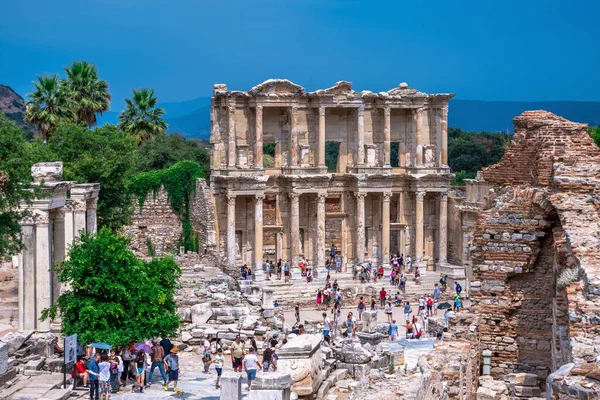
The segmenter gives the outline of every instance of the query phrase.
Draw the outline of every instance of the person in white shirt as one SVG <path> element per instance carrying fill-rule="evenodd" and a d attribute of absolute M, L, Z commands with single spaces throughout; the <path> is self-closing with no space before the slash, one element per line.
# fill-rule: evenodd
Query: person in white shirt
<path fill-rule="evenodd" d="M 100 388 L 100 400 L 104 399 L 109 400 L 110 390 L 110 383 L 109 385 L 111 361 L 110 363 L 107 354 L 101 354 L 101 361 L 99 364 L 99 372 L 98 377 Z"/>
<path fill-rule="evenodd" d="M 250 390 L 252 381 L 256 379 L 257 366 L 262 368 L 262 364 L 258 361 L 258 357 L 254 353 L 254 349 L 250 348 L 248 354 L 244 357 L 243 362 L 244 369 L 247 373 L 248 386 L 248 390 Z"/>
<path fill-rule="evenodd" d="M 324 338 L 328 336 L 330 333 L 331 327 L 331 323 L 329 318 L 326 312 L 322 313 L 324 320 L 323 336 Z"/>
<path fill-rule="evenodd" d="M 215 369 L 217 373 L 216 389 L 217 388 L 219 388 L 221 379 L 222 371 L 223 366 L 224 362 L 223 352 L 222 349 L 217 349 L 217 354 L 214 358 Z"/>

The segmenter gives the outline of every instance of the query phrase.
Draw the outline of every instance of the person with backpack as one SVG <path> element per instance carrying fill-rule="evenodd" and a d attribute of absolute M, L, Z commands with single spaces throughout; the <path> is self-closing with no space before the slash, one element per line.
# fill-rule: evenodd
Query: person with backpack
<path fill-rule="evenodd" d="M 168 372 L 168 381 L 164 388 L 167 392 L 169 390 L 169 386 L 171 382 L 173 382 L 174 392 L 178 393 L 179 392 L 177 388 L 179 374 L 180 368 L 179 364 L 178 349 L 175 347 L 173 347 L 169 355 L 164 358 L 164 364 L 165 368 Z"/>
<path fill-rule="evenodd" d="M 357 309 L 359 317 L 359 321 L 363 320 L 362 319 L 362 314 L 364 313 L 366 306 L 363 296 L 361 296 L 358 303 Z"/>
<path fill-rule="evenodd" d="M 207 374 L 209 373 L 209 369 L 212 362 L 210 340 L 209 342 L 210 336 L 209 339 L 204 339 L 202 349 L 203 347 L 203 356 L 202 360 L 204 365 L 204 373 Z"/>

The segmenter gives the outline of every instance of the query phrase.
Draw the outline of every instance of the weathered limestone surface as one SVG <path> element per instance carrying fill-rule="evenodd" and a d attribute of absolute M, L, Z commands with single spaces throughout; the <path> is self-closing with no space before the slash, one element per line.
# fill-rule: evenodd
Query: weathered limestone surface
<path fill-rule="evenodd" d="M 322 364 L 320 343 L 322 338 L 318 335 L 303 335 L 297 336 L 291 339 L 278 350 L 278 372 L 290 375 L 293 382 L 291 389 L 300 396 L 307 396 L 316 393 L 321 383 L 319 378 L 323 378 L 320 373 Z"/>
<path fill-rule="evenodd" d="M 262 261 L 283 259 L 295 268 L 302 257 L 314 269 L 324 266 L 329 247 L 334 244 L 342 258 L 343 269 L 359 262 L 389 263 L 390 254 L 397 251 L 421 258 L 425 254 L 431 268 L 439 258 L 445 261 L 445 247 L 439 244 L 440 228 L 439 204 L 441 193 L 448 193 L 451 177 L 447 163 L 447 104 L 452 94 L 429 95 L 410 88 L 404 83 L 386 92 L 353 91 L 351 82 L 338 82 L 331 88 L 309 92 L 299 85 L 284 79 L 270 79 L 246 92 L 228 90 L 224 84 L 215 85 L 211 111 L 211 192 L 214 197 L 215 239 L 217 251 L 231 270 L 245 264 L 260 271 Z M 327 171 L 325 164 L 325 147 L 327 142 L 339 145 L 339 154 L 335 171 Z M 254 196 L 263 196 L 263 225 L 260 229 L 259 209 Z M 392 143 L 397 143 L 400 154 L 397 160 L 390 160 Z M 263 145 L 268 145 L 273 154 L 263 154 Z M 399 208 L 400 197 L 407 203 Z"/>
<path fill-rule="evenodd" d="M 574 123 L 544 111 L 529 111 L 516 118 L 514 140 L 499 163 L 482 171 L 488 185 L 496 185 L 497 194 L 491 207 L 480 215 L 475 231 L 472 248 L 473 276 L 471 287 L 473 310 L 481 316 L 478 330 L 481 347 L 492 351 L 492 376 L 498 377 L 511 372 L 528 372 L 543 378 L 568 361 L 580 365 L 591 364 L 599 353 L 600 321 L 599 295 L 600 291 L 600 201 L 597 194 L 600 183 L 600 151 L 587 134 L 587 125 Z"/>

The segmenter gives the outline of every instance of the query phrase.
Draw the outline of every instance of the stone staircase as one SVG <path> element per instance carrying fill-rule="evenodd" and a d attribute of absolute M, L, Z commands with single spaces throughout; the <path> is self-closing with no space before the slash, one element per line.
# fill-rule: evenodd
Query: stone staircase
<path fill-rule="evenodd" d="M 272 280 L 260 284 L 273 289 L 273 298 L 283 306 L 291 306 L 296 303 L 300 303 L 304 306 L 312 304 L 315 305 L 316 292 L 320 288 L 324 288 L 324 282 L 317 279 L 308 284 L 305 280 L 293 281 L 286 283 L 282 280 L 275 280 L 273 275 Z M 357 280 L 352 280 L 352 275 L 349 273 L 339 273 L 331 272 L 331 283 L 335 279 L 337 279 L 339 286 L 347 298 L 350 293 L 352 297 L 359 296 L 374 296 L 378 299 L 379 292 L 383 285 L 388 293 L 395 294 L 399 289 L 390 285 L 389 278 L 377 281 L 376 283 L 370 282 L 362 284 Z M 432 293 L 434 284 L 438 282 L 440 278 L 439 274 L 433 271 L 426 271 L 421 273 L 421 284 L 417 285 L 414 281 L 412 274 L 407 275 L 408 279 L 406 286 L 406 290 L 403 294 L 403 298 L 413 302 L 420 296 L 427 293 Z"/>

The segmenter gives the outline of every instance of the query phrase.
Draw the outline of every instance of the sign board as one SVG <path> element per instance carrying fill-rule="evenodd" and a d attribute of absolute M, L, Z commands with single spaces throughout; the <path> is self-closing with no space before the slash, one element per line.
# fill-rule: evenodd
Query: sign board
<path fill-rule="evenodd" d="M 76 362 L 77 354 L 77 334 L 73 334 L 73 335 L 65 337 L 64 342 L 64 364 L 68 364 Z"/>

